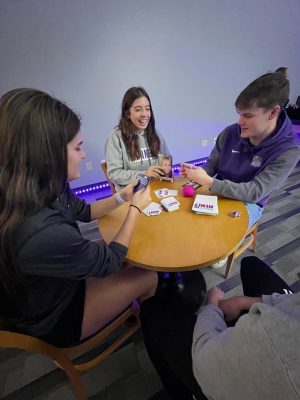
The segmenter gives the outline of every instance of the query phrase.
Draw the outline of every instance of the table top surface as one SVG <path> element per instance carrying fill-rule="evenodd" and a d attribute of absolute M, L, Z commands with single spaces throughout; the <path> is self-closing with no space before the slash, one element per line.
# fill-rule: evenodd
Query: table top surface
<path fill-rule="evenodd" d="M 160 199 L 156 197 L 154 190 L 161 188 L 178 189 L 177 199 L 180 203 L 180 209 L 172 212 L 163 211 L 159 216 L 147 216 L 142 213 L 138 221 L 128 252 L 126 259 L 136 265 L 158 271 L 179 271 L 190 270 L 207 266 L 224 258 L 233 252 L 244 239 L 248 224 L 248 216 L 246 208 L 243 202 L 224 198 L 218 198 L 219 214 L 215 216 L 195 214 L 192 210 L 194 197 L 183 197 L 182 192 L 182 184 L 186 182 L 186 178 L 177 177 L 174 182 L 162 181 L 152 181 L 150 184 L 152 201 L 159 203 Z M 106 216 L 99 219 L 99 227 L 101 235 L 106 242 L 110 242 L 123 223 L 128 210 L 129 204 L 125 204 Z M 239 211 L 242 215 L 237 218 L 230 217 L 231 211 Z M 201 195 L 201 188 L 195 192 Z"/>

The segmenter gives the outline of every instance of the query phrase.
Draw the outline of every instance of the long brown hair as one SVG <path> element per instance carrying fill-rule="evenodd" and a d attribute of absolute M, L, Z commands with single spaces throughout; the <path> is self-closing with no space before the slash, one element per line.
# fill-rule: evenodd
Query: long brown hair
<path fill-rule="evenodd" d="M 160 140 L 155 128 L 155 119 L 151 103 L 149 96 L 146 91 L 143 87 L 132 87 L 128 89 L 124 95 L 122 102 L 122 112 L 118 127 L 121 131 L 123 140 L 128 154 L 129 158 L 133 161 L 141 157 L 137 134 L 136 133 L 136 128 L 128 117 L 130 108 L 135 100 L 141 97 L 146 97 L 149 102 L 151 113 L 150 120 L 146 129 L 145 130 L 146 140 L 150 150 L 152 156 L 156 158 L 158 155 L 160 148 Z"/>
<path fill-rule="evenodd" d="M 77 115 L 64 104 L 45 93 L 34 89 L 23 88 L 11 90 L 0 98 L 0 302 L 7 301 L 12 305 L 26 292 L 26 279 L 13 261 L 14 253 L 12 242 L 15 230 L 24 220 L 55 200 L 65 189 L 67 182 L 67 143 L 73 139 L 80 129 L 80 121 Z"/>

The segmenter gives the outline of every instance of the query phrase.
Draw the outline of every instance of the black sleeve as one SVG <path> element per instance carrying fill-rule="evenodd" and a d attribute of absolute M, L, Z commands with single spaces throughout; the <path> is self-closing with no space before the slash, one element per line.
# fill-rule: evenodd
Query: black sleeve
<path fill-rule="evenodd" d="M 68 203 L 70 206 L 74 220 L 84 222 L 90 222 L 91 220 L 91 216 L 90 205 L 86 203 L 86 201 L 81 199 L 76 196 L 70 191 L 69 190 L 68 197 Z"/>
<path fill-rule="evenodd" d="M 105 277 L 119 270 L 127 253 L 127 248 L 117 242 L 113 242 L 109 244 L 93 242 L 82 237 L 82 236 L 75 226 L 70 225 L 62 220 L 57 220 L 55 224 L 49 225 L 29 238 L 19 251 L 18 258 L 21 270 L 28 275 L 32 275 L 64 277 L 72 279 L 85 279 L 89 277 Z"/>

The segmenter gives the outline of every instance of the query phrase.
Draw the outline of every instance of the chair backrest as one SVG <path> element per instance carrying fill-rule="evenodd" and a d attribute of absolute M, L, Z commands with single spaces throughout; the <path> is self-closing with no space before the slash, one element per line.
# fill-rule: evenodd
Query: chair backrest
<path fill-rule="evenodd" d="M 100 165 L 101 165 L 102 170 L 111 188 L 113 194 L 117 192 L 116 191 L 114 184 L 109 180 L 107 173 L 107 164 L 105 160 L 102 160 Z"/>
<path fill-rule="evenodd" d="M 69 378 L 74 392 L 79 400 L 87 400 L 87 396 L 79 376 L 78 372 L 84 372 L 101 363 L 125 341 L 140 328 L 139 313 L 138 309 L 129 306 L 122 314 L 97 333 L 74 346 L 69 348 L 62 348 L 55 346 L 37 338 L 19 333 L 10 330 L 10 326 L 4 320 L 0 319 L 0 348 L 14 348 L 39 353 L 49 357 L 53 360 L 55 364 L 65 372 Z M 76 360 L 72 361 L 72 359 L 87 352 L 107 339 L 118 329 L 118 336 L 103 350 L 102 345 L 100 353 L 93 354 L 93 358 L 80 364 L 76 364 Z M 127 319 L 134 315 L 134 322 L 126 323 Z"/>

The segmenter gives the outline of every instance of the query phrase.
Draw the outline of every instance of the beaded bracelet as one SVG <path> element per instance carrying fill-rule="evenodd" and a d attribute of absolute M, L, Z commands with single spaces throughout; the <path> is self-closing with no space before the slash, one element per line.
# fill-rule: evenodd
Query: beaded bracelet
<path fill-rule="evenodd" d="M 140 213 L 141 215 L 142 210 L 141 212 L 140 208 L 135 205 L 131 204 L 130 203 L 130 207 L 133 207 L 137 209 Z"/>

